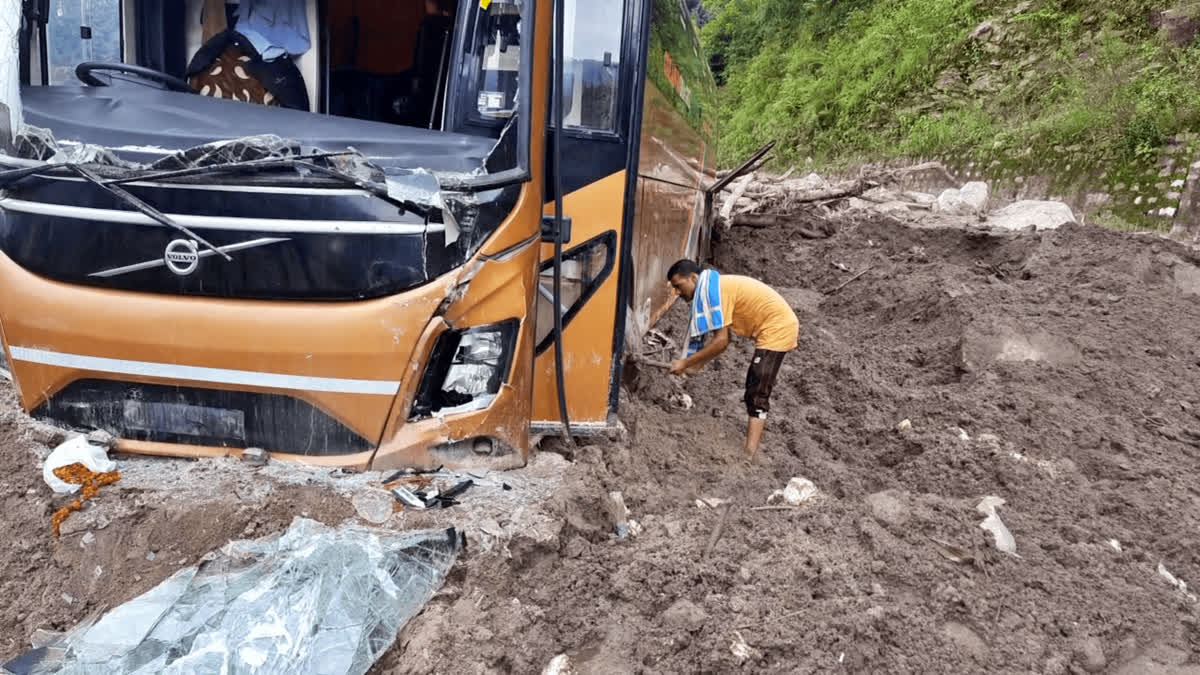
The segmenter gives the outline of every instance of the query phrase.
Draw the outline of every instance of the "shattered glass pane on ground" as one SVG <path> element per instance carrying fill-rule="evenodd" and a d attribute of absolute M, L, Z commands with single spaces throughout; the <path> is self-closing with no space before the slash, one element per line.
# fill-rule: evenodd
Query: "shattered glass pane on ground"
<path fill-rule="evenodd" d="M 349 525 L 333 528 L 298 517 L 284 533 L 262 539 L 231 542 L 197 566 L 180 571 L 150 591 L 118 607 L 96 621 L 85 621 L 57 642 L 25 655 L 23 672 L 71 674 L 188 673 L 200 672 L 362 674 L 392 645 L 399 630 L 422 609 L 442 583 L 462 547 L 462 535 L 455 529 L 413 532 L 390 532 Z"/>

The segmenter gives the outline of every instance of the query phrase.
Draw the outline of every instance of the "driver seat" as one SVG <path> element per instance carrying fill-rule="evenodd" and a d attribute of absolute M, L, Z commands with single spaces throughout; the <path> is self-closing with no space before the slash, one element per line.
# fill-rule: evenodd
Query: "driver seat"
<path fill-rule="evenodd" d="M 199 95 L 230 99 L 269 106 L 277 106 L 309 111 L 308 95 L 302 75 L 287 53 L 271 62 L 265 62 L 246 38 L 228 27 L 223 0 L 206 0 L 202 20 L 204 44 L 197 52 L 188 66 L 186 75 L 189 84 Z"/>

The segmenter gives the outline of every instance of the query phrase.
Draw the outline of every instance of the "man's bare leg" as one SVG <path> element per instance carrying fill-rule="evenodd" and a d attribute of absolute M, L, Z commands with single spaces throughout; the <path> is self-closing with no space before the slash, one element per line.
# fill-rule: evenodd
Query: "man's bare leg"
<path fill-rule="evenodd" d="M 764 429 L 766 420 L 756 416 L 750 416 L 748 422 L 746 441 L 744 450 L 747 458 L 753 460 L 757 454 Z"/>

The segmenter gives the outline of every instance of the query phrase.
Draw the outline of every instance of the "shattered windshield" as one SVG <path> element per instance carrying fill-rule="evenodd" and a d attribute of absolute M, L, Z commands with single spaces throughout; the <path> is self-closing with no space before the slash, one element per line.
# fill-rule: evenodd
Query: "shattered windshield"
<path fill-rule="evenodd" d="M 226 163 L 200 159 L 212 148 L 227 145 L 256 149 L 249 161 L 314 154 L 353 154 L 372 169 L 350 173 L 386 198 L 386 175 L 422 168 L 457 189 L 471 189 L 476 181 L 490 188 L 528 178 L 528 95 L 520 85 L 532 71 L 521 37 L 529 34 L 531 18 L 521 1 L 454 2 L 450 0 L 412 0 L 376 7 L 371 3 L 326 3 L 315 0 L 244 0 L 236 4 L 186 0 L 176 3 L 120 2 L 116 0 L 77 0 L 48 3 L 0 0 L 8 25 L 1 27 L 0 94 L 11 115 L 11 142 L 4 143 L 3 154 L 14 159 L 59 164 L 99 164 L 141 175 L 161 172 L 171 162 L 176 170 Z M 303 167 L 273 165 L 274 173 L 294 170 L 293 180 L 345 182 L 344 175 Z M 287 151 L 253 142 L 262 138 L 278 138 Z"/>

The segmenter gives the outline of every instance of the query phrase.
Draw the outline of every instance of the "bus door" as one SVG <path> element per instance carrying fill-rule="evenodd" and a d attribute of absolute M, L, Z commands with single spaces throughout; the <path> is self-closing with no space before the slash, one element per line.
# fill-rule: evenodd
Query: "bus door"
<path fill-rule="evenodd" d="M 617 339 L 619 262 L 627 210 L 632 210 L 632 199 L 627 199 L 634 106 L 641 104 L 636 90 L 641 60 L 644 0 L 564 0 L 564 63 L 562 151 L 563 217 L 570 220 L 570 239 L 563 244 L 562 287 L 564 381 L 572 433 L 585 434 L 607 428 L 616 393 L 614 354 Z M 560 429 L 553 343 L 553 244 L 543 244 L 538 288 L 536 353 L 532 419 L 534 434 Z M 552 139 L 547 144 L 547 185 L 553 190 Z M 553 192 L 548 194 L 545 214 L 554 214 Z"/>

